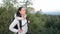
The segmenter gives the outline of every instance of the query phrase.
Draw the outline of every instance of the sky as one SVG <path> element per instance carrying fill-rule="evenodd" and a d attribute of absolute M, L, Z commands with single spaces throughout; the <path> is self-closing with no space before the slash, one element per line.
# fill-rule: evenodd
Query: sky
<path fill-rule="evenodd" d="M 60 0 L 33 0 L 33 4 L 32 7 L 36 9 L 34 10 L 37 11 L 41 9 L 42 9 L 43 12 L 50 11 L 60 11 Z M 0 0 L 0 3 L 3 3 L 1 1 L 3 0 Z"/>
<path fill-rule="evenodd" d="M 0 3 L 2 3 L 2 0 L 0 0 Z"/>
<path fill-rule="evenodd" d="M 60 0 L 35 0 L 33 4 L 34 4 L 33 7 L 34 7 L 36 11 L 42 9 L 43 12 L 48 11 L 60 11 Z"/>

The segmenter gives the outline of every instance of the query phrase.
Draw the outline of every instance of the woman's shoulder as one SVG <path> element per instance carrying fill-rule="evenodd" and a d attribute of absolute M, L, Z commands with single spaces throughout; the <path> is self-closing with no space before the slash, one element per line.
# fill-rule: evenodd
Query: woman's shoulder
<path fill-rule="evenodd" d="M 12 23 L 18 23 L 18 20 L 16 19 L 14 19 Z"/>

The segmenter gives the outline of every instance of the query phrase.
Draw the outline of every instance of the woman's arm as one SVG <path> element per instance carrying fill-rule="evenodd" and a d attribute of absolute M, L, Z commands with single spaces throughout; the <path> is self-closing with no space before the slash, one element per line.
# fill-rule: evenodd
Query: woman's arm
<path fill-rule="evenodd" d="M 19 30 L 14 28 L 14 27 L 17 23 L 17 20 L 15 18 L 14 20 L 9 27 L 9 30 L 13 32 L 16 32 L 17 34 L 18 31 Z"/>

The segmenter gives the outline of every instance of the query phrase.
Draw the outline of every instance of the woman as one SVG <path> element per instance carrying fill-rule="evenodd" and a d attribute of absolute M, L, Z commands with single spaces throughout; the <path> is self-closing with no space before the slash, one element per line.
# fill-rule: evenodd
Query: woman
<path fill-rule="evenodd" d="M 14 20 L 9 27 L 9 30 L 15 33 L 15 34 L 19 33 L 17 34 L 26 34 L 28 30 L 27 22 L 26 17 L 26 13 L 25 15 L 26 12 L 24 8 L 23 7 L 19 7 L 19 8 L 15 16 L 15 19 Z M 17 28 L 19 29 L 14 28 L 17 24 Z"/>

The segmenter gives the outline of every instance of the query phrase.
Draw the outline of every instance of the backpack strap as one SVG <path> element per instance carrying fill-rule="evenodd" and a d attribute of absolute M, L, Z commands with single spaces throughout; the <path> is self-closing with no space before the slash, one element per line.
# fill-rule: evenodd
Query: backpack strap
<path fill-rule="evenodd" d="M 20 28 L 22 31 L 22 22 L 23 21 L 19 20 Z"/>

